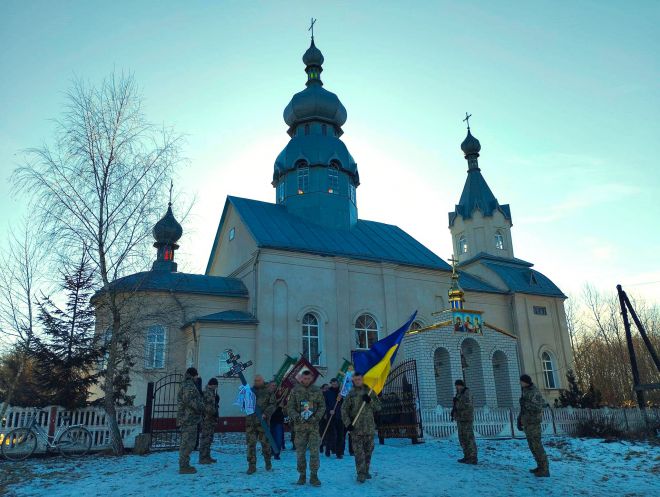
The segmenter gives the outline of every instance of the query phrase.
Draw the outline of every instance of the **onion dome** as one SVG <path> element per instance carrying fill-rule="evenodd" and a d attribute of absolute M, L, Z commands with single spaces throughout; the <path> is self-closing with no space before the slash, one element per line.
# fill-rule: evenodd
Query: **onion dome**
<path fill-rule="evenodd" d="M 178 223 L 173 214 L 171 206 L 169 202 L 166 214 L 156 223 L 153 229 L 153 234 L 156 244 L 169 245 L 174 245 L 181 237 L 183 233 L 182 226 Z"/>
<path fill-rule="evenodd" d="M 471 133 L 468 127 L 467 135 L 465 139 L 461 144 L 461 148 L 465 155 L 465 156 L 474 155 L 478 155 L 481 149 L 480 141 L 474 137 Z"/>
<path fill-rule="evenodd" d="M 315 46 L 313 38 L 312 38 L 310 46 L 304 54 L 302 59 L 304 64 L 307 66 L 320 66 L 324 63 L 324 58 L 320 50 Z"/>

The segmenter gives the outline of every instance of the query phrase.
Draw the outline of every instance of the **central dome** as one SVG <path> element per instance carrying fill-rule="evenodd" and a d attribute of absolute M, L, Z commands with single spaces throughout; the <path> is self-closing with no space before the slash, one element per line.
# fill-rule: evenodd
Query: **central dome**
<path fill-rule="evenodd" d="M 339 128 L 346 122 L 347 116 L 347 111 L 335 93 L 325 90 L 321 85 L 309 85 L 306 89 L 294 95 L 289 103 L 284 110 L 283 115 L 284 120 L 288 126 L 293 127 L 302 122 L 312 120 L 319 120 L 328 122 Z"/>

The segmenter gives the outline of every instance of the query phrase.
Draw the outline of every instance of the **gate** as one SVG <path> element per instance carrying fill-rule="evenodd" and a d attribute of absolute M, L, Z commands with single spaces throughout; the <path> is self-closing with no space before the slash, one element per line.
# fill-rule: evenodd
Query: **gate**
<path fill-rule="evenodd" d="M 178 448 L 180 444 L 180 432 L 176 426 L 176 421 L 178 406 L 177 397 L 180 385 L 183 380 L 183 375 L 179 373 L 173 373 L 162 378 L 156 382 L 148 382 L 146 408 L 145 424 L 144 431 L 151 434 L 151 449 L 167 449 Z"/>
<path fill-rule="evenodd" d="M 423 430 L 419 399 L 419 392 L 416 362 L 413 358 L 402 363 L 391 372 L 382 392 L 381 397 L 382 409 L 376 416 L 376 421 L 380 444 L 384 443 L 385 438 L 410 438 L 413 443 L 420 443 L 423 438 Z"/>

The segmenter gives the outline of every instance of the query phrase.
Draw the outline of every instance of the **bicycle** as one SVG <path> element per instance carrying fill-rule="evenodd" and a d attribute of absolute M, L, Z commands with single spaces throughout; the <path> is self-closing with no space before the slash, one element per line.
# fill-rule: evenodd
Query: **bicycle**
<path fill-rule="evenodd" d="M 63 429 L 59 428 L 52 437 L 37 423 L 38 414 L 48 413 L 37 408 L 33 412 L 32 416 L 26 426 L 13 429 L 4 435 L 0 434 L 0 445 L 2 454 L 8 461 L 20 461 L 28 458 L 36 451 L 39 439 L 45 443 L 47 451 L 57 449 L 63 456 L 71 458 L 83 456 L 89 452 L 92 444 L 92 433 L 82 425 L 73 425 Z M 70 421 L 71 417 L 65 417 L 64 421 Z"/>

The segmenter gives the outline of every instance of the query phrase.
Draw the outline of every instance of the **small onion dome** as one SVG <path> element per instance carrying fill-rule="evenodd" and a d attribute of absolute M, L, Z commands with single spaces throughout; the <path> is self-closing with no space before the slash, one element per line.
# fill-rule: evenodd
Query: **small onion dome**
<path fill-rule="evenodd" d="M 174 217 L 170 203 L 168 205 L 168 209 L 166 213 L 155 225 L 153 229 L 153 236 L 157 243 L 162 244 L 175 244 L 181 237 L 183 233 L 182 227 Z"/>
<path fill-rule="evenodd" d="M 307 66 L 320 66 L 324 63 L 324 58 L 321 52 L 315 45 L 313 38 L 310 46 L 304 54 L 302 58 L 303 63 Z"/>
<path fill-rule="evenodd" d="M 462 150 L 466 156 L 471 155 L 478 154 L 481 149 L 480 141 L 473 136 L 468 128 L 467 136 L 460 146 Z"/>

